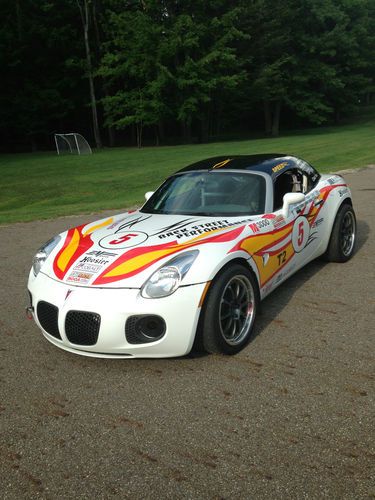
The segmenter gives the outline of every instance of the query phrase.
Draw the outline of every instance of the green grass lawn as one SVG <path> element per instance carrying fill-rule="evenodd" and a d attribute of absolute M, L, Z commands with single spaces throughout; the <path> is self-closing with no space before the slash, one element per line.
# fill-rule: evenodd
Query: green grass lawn
<path fill-rule="evenodd" d="M 375 119 L 373 113 L 352 124 L 339 127 L 328 127 L 290 134 L 276 139 L 262 139 L 180 146 L 137 149 L 133 148 L 117 148 L 98 151 L 88 156 L 57 156 L 55 152 L 26 154 L 0 155 L 0 224 L 39 219 L 52 218 L 57 216 L 96 212 L 106 209 L 112 209 L 116 211 L 142 203 L 144 193 L 149 190 L 154 190 L 167 175 L 190 163 L 209 156 L 277 152 L 300 156 L 309 162 L 322 172 L 361 167 L 375 162 Z"/>

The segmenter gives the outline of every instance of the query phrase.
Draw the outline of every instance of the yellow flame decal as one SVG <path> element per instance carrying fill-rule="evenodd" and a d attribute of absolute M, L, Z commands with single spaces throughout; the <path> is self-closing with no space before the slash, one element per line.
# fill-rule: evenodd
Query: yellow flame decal
<path fill-rule="evenodd" d="M 79 233 L 77 229 L 75 229 L 71 240 L 58 259 L 57 264 L 61 271 L 65 271 L 65 269 L 67 266 L 72 256 L 73 256 L 77 249 L 79 244 L 80 238 Z"/>
<path fill-rule="evenodd" d="M 287 227 L 276 232 L 277 234 L 268 233 L 261 235 L 256 234 L 255 236 L 247 238 L 240 244 L 240 248 L 244 250 L 250 254 L 254 260 L 258 269 L 261 287 L 282 267 L 284 263 L 288 262 L 294 254 L 293 246 L 291 241 L 287 245 L 287 236 L 291 234 L 292 229 L 291 227 Z M 280 252 L 273 251 L 272 248 L 276 242 L 275 239 L 279 242 L 285 237 L 285 245 L 280 250 Z M 264 266 L 263 259 L 263 253 L 265 254 L 269 252 L 269 257 L 267 262 Z"/>
<path fill-rule="evenodd" d="M 96 230 L 106 226 L 112 223 L 113 221 L 113 217 L 110 217 L 110 218 L 99 224 L 95 225 L 88 229 L 83 233 L 83 237 L 84 236 L 91 234 Z"/>
<path fill-rule="evenodd" d="M 254 236 L 247 238 L 241 243 L 240 247 L 251 255 L 253 255 L 263 248 L 267 247 L 273 243 L 275 243 L 275 238 L 276 240 L 275 234 L 267 233 L 262 235 L 256 234 L 254 238 Z M 290 226 L 285 228 L 277 232 L 277 240 L 281 240 L 284 237 L 291 233 L 292 230 Z"/>
<path fill-rule="evenodd" d="M 113 277 L 121 275 L 126 273 L 130 273 L 135 270 L 149 263 L 150 261 L 159 259 L 171 253 L 175 252 L 175 247 L 167 250 L 166 249 L 147 253 L 147 254 L 137 256 L 121 264 L 111 271 L 103 275 L 106 277 Z"/>
<path fill-rule="evenodd" d="M 261 287 L 265 285 L 275 274 L 277 272 L 292 258 L 295 252 L 291 241 L 287 246 L 283 248 L 280 252 L 269 256 L 268 262 L 264 265 L 262 255 L 253 255 L 253 258 L 257 266 L 259 272 L 260 278 L 260 283 Z"/>

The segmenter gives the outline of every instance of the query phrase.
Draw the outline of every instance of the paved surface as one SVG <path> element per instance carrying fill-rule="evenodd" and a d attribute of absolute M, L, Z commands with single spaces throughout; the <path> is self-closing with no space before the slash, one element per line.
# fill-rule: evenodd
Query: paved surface
<path fill-rule="evenodd" d="M 208 356 L 167 360 L 95 360 L 67 353 L 49 345 L 33 323 L 25 319 L 24 307 L 27 303 L 26 280 L 32 256 L 40 244 L 59 231 L 88 219 L 77 217 L 0 227 L 0 270 L 2 282 L 0 309 L 0 499 L 38 498 L 165 498 L 340 499 L 375 498 L 375 281 L 374 270 L 375 248 L 375 168 L 344 174 L 353 189 L 359 228 L 359 241 L 355 257 L 347 264 L 311 263 L 265 300 L 255 339 L 245 350 L 235 357 Z"/>

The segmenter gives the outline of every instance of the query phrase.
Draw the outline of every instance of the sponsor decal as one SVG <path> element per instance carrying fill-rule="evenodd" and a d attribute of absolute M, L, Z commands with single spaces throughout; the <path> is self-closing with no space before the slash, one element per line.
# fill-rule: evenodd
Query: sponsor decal
<path fill-rule="evenodd" d="M 284 275 L 283 273 L 279 273 L 279 274 L 276 278 L 274 282 L 275 285 L 279 283 L 282 279 Z"/>
<path fill-rule="evenodd" d="M 324 218 L 321 218 L 316 220 L 314 221 L 316 222 L 312 223 L 311 228 L 315 228 L 319 226 L 324 220 Z"/>
<path fill-rule="evenodd" d="M 68 277 L 66 281 L 69 282 L 84 284 L 88 284 L 91 279 L 94 275 L 93 273 L 80 272 L 76 271 L 72 271 L 70 275 Z"/>
<path fill-rule="evenodd" d="M 164 239 L 170 237 L 175 237 L 178 239 L 194 237 L 205 234 L 219 231 L 232 227 L 245 224 L 249 222 L 253 218 L 249 218 L 235 222 L 231 222 L 227 220 L 223 220 L 207 222 L 200 224 L 192 225 L 188 224 L 174 225 L 167 228 L 165 232 L 161 233 L 162 234 L 156 233 L 159 239 Z"/>
<path fill-rule="evenodd" d="M 269 218 L 264 218 L 259 221 L 252 223 L 249 224 L 250 229 L 254 232 L 252 233 L 256 233 L 260 232 L 260 230 L 269 226 L 271 226 L 272 223 L 271 223 Z"/>
<path fill-rule="evenodd" d="M 327 183 L 332 186 L 333 185 L 342 182 L 342 178 L 340 176 L 336 175 L 333 176 L 327 179 Z"/>
<path fill-rule="evenodd" d="M 277 229 L 285 225 L 285 219 L 282 215 L 278 215 L 273 221 L 273 224 L 276 229 Z"/>
<path fill-rule="evenodd" d="M 106 265 L 110 263 L 113 258 L 118 256 L 118 253 L 113 253 L 102 251 L 98 251 L 94 250 L 89 252 L 75 265 L 73 269 L 78 270 L 92 272 L 96 272 Z"/>
<path fill-rule="evenodd" d="M 84 271 L 93 273 L 97 273 L 106 263 L 109 263 L 109 261 L 106 261 L 100 265 L 96 264 L 87 263 L 86 259 L 83 263 L 81 260 L 78 264 L 73 267 L 74 270 L 79 271 Z"/>
<path fill-rule="evenodd" d="M 86 254 L 90 256 L 94 256 L 97 258 L 106 258 L 115 257 L 119 254 L 103 251 L 97 250 L 93 250 L 89 252 Z"/>
<path fill-rule="evenodd" d="M 158 236 L 160 240 L 168 237 L 174 236 L 178 238 L 182 238 L 183 236 L 188 234 L 189 229 L 187 227 L 192 225 L 201 219 L 196 219 L 189 217 L 191 218 L 184 219 L 159 229 L 158 231 L 153 233 L 152 236 Z"/>
<path fill-rule="evenodd" d="M 283 162 L 279 164 L 278 164 L 272 168 L 272 172 L 274 173 L 278 172 L 283 169 L 288 165 L 288 162 Z"/>
<path fill-rule="evenodd" d="M 73 266 L 73 270 L 87 273 L 96 274 L 100 272 L 103 267 L 107 265 L 112 261 L 114 257 L 118 257 L 118 254 L 104 251 L 92 250 L 94 251 L 87 252 L 87 254 Z"/>

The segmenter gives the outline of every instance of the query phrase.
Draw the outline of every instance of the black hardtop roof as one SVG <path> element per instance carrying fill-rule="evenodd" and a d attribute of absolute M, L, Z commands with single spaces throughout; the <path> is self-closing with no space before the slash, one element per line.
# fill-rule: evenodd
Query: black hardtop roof
<path fill-rule="evenodd" d="M 283 170 L 288 167 L 297 167 L 304 169 L 313 169 L 308 163 L 296 157 L 284 154 L 273 153 L 268 154 L 246 155 L 238 155 L 218 156 L 202 160 L 192 164 L 180 170 L 178 173 L 200 170 L 249 170 L 265 172 L 273 177 L 277 176 Z"/>

